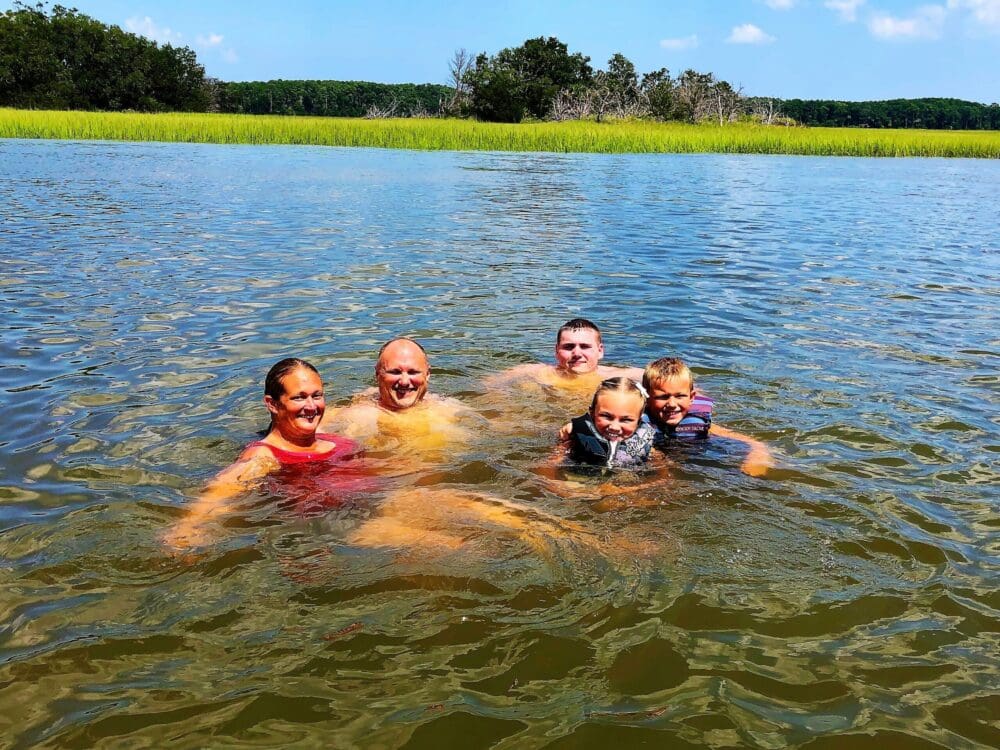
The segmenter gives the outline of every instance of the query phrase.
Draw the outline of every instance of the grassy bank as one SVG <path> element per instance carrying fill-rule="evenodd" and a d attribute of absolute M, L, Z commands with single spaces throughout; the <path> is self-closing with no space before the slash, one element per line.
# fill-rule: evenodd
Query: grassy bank
<path fill-rule="evenodd" d="M 591 122 L 539 123 L 512 125 L 455 120 L 421 119 L 376 120 L 248 115 L 101 113 L 0 109 L 0 138 L 192 142 L 238 144 L 293 144 L 437 150 L 478 150 L 615 153 L 737 153 L 872 156 L 920 156 L 1000 158 L 1000 131 L 973 131 L 872 130 L 844 128 L 790 128 L 747 125 L 712 126 L 646 122 L 595 123 Z"/>

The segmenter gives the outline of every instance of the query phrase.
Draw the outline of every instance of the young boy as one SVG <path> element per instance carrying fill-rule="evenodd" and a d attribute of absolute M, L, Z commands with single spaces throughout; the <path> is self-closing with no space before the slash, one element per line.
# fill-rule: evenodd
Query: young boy
<path fill-rule="evenodd" d="M 712 400 L 697 393 L 692 372 L 679 358 L 665 357 L 651 363 L 644 369 L 643 384 L 648 393 L 646 414 L 657 431 L 655 446 L 663 448 L 670 439 L 703 438 L 713 435 L 742 442 L 750 449 L 741 466 L 743 472 L 752 476 L 764 476 L 772 461 L 767 446 L 758 440 L 712 423 Z"/>

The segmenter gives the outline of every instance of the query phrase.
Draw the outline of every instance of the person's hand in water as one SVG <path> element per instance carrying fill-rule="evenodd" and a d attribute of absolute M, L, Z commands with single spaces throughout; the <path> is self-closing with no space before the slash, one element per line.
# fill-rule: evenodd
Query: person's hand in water
<path fill-rule="evenodd" d="M 720 426 L 713 423 L 709 431 L 711 435 L 738 441 L 748 446 L 749 450 L 740 467 L 741 471 L 747 475 L 760 478 L 766 476 L 768 469 L 774 466 L 773 459 L 766 444 L 744 434 Z"/>
<path fill-rule="evenodd" d="M 565 443 L 569 441 L 572 434 L 572 422 L 566 422 L 560 429 L 558 434 L 558 438 L 559 442 Z"/>

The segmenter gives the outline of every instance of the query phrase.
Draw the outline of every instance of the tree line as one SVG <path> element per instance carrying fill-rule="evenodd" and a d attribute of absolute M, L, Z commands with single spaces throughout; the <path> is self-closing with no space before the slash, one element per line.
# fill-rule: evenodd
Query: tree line
<path fill-rule="evenodd" d="M 943 98 L 855 102 L 748 97 L 737 87 L 710 74 L 688 69 L 673 78 L 665 67 L 639 76 L 633 63 L 620 53 L 613 54 L 603 70 L 591 67 L 589 57 L 570 52 L 565 44 L 553 37 L 539 37 L 491 56 L 483 53 L 473 58 L 464 50 L 457 51 L 448 64 L 454 93 L 446 108 L 453 115 L 470 115 L 486 121 L 518 122 L 526 118 L 558 120 L 569 119 L 641 118 L 695 122 L 713 121 L 720 123 L 747 120 L 771 124 L 889 128 L 966 129 L 1000 129 L 1000 106 Z"/>
<path fill-rule="evenodd" d="M 336 116 L 412 116 L 437 113 L 453 93 L 449 87 L 432 84 L 383 84 L 363 82 L 319 81 L 224 82 L 208 78 L 193 49 L 158 43 L 96 20 L 71 8 L 55 4 L 49 11 L 43 2 L 33 5 L 16 0 L 12 9 L 0 14 L 0 106 L 35 109 L 74 109 L 116 111 L 179 111 Z"/>
<path fill-rule="evenodd" d="M 781 101 L 779 106 L 785 115 L 804 125 L 838 127 L 907 128 L 977 130 L 1000 130 L 1000 106 L 996 103 L 989 105 L 949 98 L 923 98 L 919 99 L 899 99 L 883 101 L 854 102 L 792 99 Z"/>
<path fill-rule="evenodd" d="M 204 111 L 209 105 L 209 92 L 206 88 L 204 71 L 191 48 L 158 44 L 145 38 L 102 23 L 71 9 L 56 4 L 49 13 L 41 3 L 33 6 L 15 1 L 13 9 L 0 14 L 0 105 L 21 108 L 131 110 L 153 111 L 160 110 Z"/>
<path fill-rule="evenodd" d="M 452 95 L 452 88 L 443 85 L 429 84 L 385 84 L 365 82 L 308 80 L 296 81 L 277 80 L 265 82 L 231 82 L 209 81 L 214 111 L 230 113 L 302 115 L 353 117 L 368 116 L 391 117 L 408 117 L 438 114 L 444 101 L 448 101 Z"/>
<path fill-rule="evenodd" d="M 157 43 L 62 6 L 31 5 L 16 0 L 12 9 L 0 14 L 0 105 L 22 108 L 159 111 L 181 111 L 357 117 L 379 117 L 436 115 L 470 117 L 486 121 L 648 119 L 693 122 L 751 120 L 765 123 L 884 128 L 1000 129 L 1000 107 L 952 99 L 929 99 L 852 102 L 746 97 L 741 89 L 710 74 L 687 69 L 675 77 L 664 67 L 640 75 L 631 61 L 617 52 L 602 69 L 595 69 L 588 58 L 554 37 L 538 37 L 491 55 L 457 51 L 449 62 L 449 85 L 304 80 L 300 81 L 228 82 L 207 78 L 192 49 Z"/>
<path fill-rule="evenodd" d="M 464 50 L 457 51 L 449 64 L 454 95 L 445 108 L 450 114 L 472 116 L 485 121 L 519 122 L 527 118 L 542 120 L 637 118 L 690 121 L 716 120 L 720 123 L 732 121 L 745 114 L 745 97 L 728 82 L 716 79 L 713 74 L 687 70 L 674 79 L 665 67 L 639 75 L 633 63 L 620 53 L 613 54 L 604 70 L 591 67 L 589 57 L 569 51 L 567 45 L 554 37 L 537 37 L 517 47 L 504 49 L 492 56 L 483 53 L 473 58 Z"/>

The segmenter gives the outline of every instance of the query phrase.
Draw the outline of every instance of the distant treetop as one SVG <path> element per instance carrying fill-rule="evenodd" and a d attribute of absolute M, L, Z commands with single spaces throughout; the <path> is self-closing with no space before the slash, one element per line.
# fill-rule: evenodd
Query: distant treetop
<path fill-rule="evenodd" d="M 44 4 L 31 5 L 15 0 L 13 9 L 0 14 L 0 105 L 27 108 L 157 111 L 162 110 L 204 111 L 208 103 L 204 72 L 191 48 L 159 44 L 145 38 L 99 22 L 71 8 L 55 5 L 48 12 Z"/>

